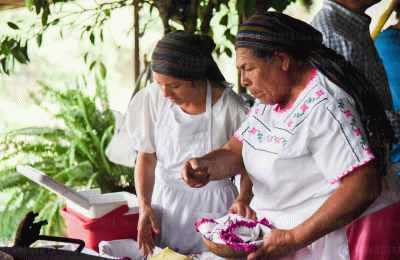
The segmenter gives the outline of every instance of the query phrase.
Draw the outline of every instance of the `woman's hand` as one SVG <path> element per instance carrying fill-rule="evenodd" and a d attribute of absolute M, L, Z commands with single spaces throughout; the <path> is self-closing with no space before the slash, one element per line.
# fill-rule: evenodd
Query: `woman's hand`
<path fill-rule="evenodd" d="M 293 231 L 291 230 L 273 229 L 270 235 L 264 235 L 262 246 L 252 253 L 248 255 L 247 260 L 266 259 L 264 260 L 274 259 L 294 253 L 297 250 L 301 248 L 301 247 L 296 241 Z"/>
<path fill-rule="evenodd" d="M 201 159 L 195 158 L 186 162 L 181 172 L 181 176 L 184 181 L 191 187 L 195 188 L 199 188 L 205 186 L 210 180 L 210 176 L 208 172 L 208 167 L 205 165 L 201 165 L 204 164 Z"/>
<path fill-rule="evenodd" d="M 152 253 L 155 246 L 153 235 L 153 233 L 158 234 L 160 233 L 159 229 L 159 225 L 156 218 L 155 214 L 153 210 L 150 206 L 145 206 L 140 208 L 138 225 L 138 242 L 139 248 L 142 254 L 146 256 Z"/>
<path fill-rule="evenodd" d="M 229 210 L 229 213 L 236 214 L 240 215 L 247 218 L 256 220 L 256 214 L 254 210 L 250 208 L 249 204 L 243 200 L 237 199 L 232 205 Z"/>

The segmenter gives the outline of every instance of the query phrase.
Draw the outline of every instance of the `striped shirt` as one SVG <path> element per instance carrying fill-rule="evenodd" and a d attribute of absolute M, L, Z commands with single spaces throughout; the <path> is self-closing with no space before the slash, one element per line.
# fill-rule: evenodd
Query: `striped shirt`
<path fill-rule="evenodd" d="M 366 76 L 366 77 L 375 87 L 384 105 L 386 110 L 392 111 L 392 100 L 385 71 L 382 63 L 369 32 L 369 26 L 371 19 L 369 16 L 352 12 L 334 1 L 329 0 L 325 0 L 321 9 L 314 18 L 311 24 L 322 33 L 324 44 L 338 53 L 342 55 L 355 67 Z"/>

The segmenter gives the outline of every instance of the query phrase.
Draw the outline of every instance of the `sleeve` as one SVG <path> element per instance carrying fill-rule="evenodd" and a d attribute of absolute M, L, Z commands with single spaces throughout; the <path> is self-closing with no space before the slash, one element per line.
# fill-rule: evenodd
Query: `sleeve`
<path fill-rule="evenodd" d="M 315 111 L 310 127 L 310 134 L 308 142 L 310 151 L 318 167 L 322 172 L 327 180 L 331 183 L 335 183 L 348 174 L 352 172 L 357 168 L 363 166 L 374 158 L 370 148 L 363 128 L 359 119 L 359 116 L 349 100 L 344 99 L 337 99 L 329 104 L 320 107 Z"/>
<path fill-rule="evenodd" d="M 162 97 L 156 85 L 153 84 L 139 91 L 130 102 L 125 118 L 124 124 L 126 125 L 128 135 L 130 140 L 129 144 L 133 150 L 149 153 L 155 153 L 155 127 L 157 119 L 157 116 L 162 105 Z"/>
<path fill-rule="evenodd" d="M 111 139 L 106 148 L 105 152 L 108 159 L 113 162 L 117 164 L 123 165 L 129 167 L 134 167 L 135 160 L 136 156 L 136 152 L 130 144 L 130 140 L 126 126 L 123 122 L 123 115 L 117 111 L 113 111 L 114 116 L 115 120 L 115 128 L 114 133 Z"/>

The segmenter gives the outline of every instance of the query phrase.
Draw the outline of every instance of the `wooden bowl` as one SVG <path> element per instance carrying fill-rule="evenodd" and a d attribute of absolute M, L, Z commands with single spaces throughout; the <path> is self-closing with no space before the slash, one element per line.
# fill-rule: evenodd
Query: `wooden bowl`
<path fill-rule="evenodd" d="M 235 258 L 241 258 L 246 257 L 248 253 L 247 253 L 243 251 L 237 251 L 233 249 L 227 245 L 216 243 L 213 242 L 203 237 L 203 243 L 205 244 L 209 251 L 221 257 L 234 259 Z"/>

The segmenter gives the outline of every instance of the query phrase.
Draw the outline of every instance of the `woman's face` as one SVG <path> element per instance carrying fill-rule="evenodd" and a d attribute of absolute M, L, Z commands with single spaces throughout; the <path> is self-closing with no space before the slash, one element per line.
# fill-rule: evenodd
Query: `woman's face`
<path fill-rule="evenodd" d="M 286 104 L 290 98 L 290 85 L 287 76 L 289 57 L 283 54 L 279 56 L 274 54 L 271 59 L 259 58 L 253 55 L 253 50 L 248 48 L 236 48 L 236 65 L 240 73 L 241 85 L 247 88 L 253 96 L 265 104 Z"/>
<path fill-rule="evenodd" d="M 160 87 L 164 97 L 168 98 L 172 102 L 179 105 L 189 102 L 195 98 L 197 94 L 196 90 L 193 85 L 193 81 L 182 80 L 174 77 L 154 72 L 153 73 L 153 79 Z"/>

